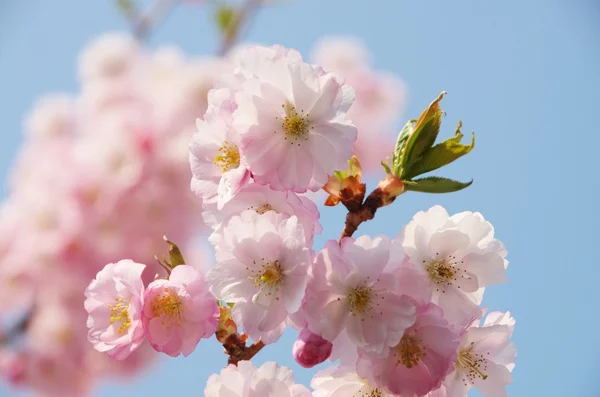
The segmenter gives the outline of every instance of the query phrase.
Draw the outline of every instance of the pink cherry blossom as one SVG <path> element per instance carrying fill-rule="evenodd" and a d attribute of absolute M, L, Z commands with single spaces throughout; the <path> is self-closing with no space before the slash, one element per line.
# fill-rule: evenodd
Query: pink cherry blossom
<path fill-rule="evenodd" d="M 293 355 L 296 362 L 305 368 L 311 368 L 318 364 L 319 364 L 328 359 L 331 354 L 333 345 L 332 343 L 313 333 L 308 328 L 304 328 L 300 333 L 296 341 L 293 346 Z"/>
<path fill-rule="evenodd" d="M 128 357 L 134 350 L 138 348 L 144 339 L 145 334 L 142 322 L 142 311 L 144 288 L 141 277 L 145 265 L 139 264 L 129 260 L 122 260 L 116 263 L 110 263 L 101 270 L 85 291 L 86 299 L 84 303 L 88 316 L 87 325 L 89 329 L 88 338 L 96 350 L 107 353 L 116 359 L 122 360 Z"/>
<path fill-rule="evenodd" d="M 215 237 L 219 235 L 219 230 L 232 216 L 240 214 L 242 211 L 250 209 L 254 210 L 258 213 L 263 213 L 271 211 L 289 216 L 293 215 L 297 216 L 307 234 L 308 241 L 311 242 L 315 233 L 320 233 L 322 228 L 318 220 L 320 215 L 317 207 L 311 200 L 305 197 L 297 195 L 290 191 L 285 192 L 272 190 L 270 187 L 254 183 L 252 183 L 240 189 L 233 199 L 224 205 L 222 209 L 218 210 L 216 206 L 205 203 L 203 207 L 204 211 L 202 215 L 206 224 L 216 230 Z"/>
<path fill-rule="evenodd" d="M 285 367 L 280 366 L 274 362 L 267 362 L 257 369 L 250 361 L 240 361 L 237 367 L 230 365 L 225 368 L 218 374 L 211 375 L 208 380 L 204 393 L 204 397 L 311 397 L 311 393 L 306 387 L 294 383 L 294 376 L 291 370 Z"/>
<path fill-rule="evenodd" d="M 219 314 L 219 310 L 215 298 L 210 294 L 202 273 L 188 265 L 179 265 L 172 270 L 168 280 L 158 279 L 152 282 L 145 291 L 143 313 L 142 318 L 147 337 L 151 345 L 158 351 L 175 357 L 181 354 L 186 357 L 192 353 L 201 339 L 211 337 L 217 329 Z"/>
<path fill-rule="evenodd" d="M 493 238 L 493 228 L 479 213 L 463 212 L 450 217 L 444 208 L 435 206 L 426 212 L 418 212 L 398 237 L 410 259 L 409 265 L 428 276 L 432 293 L 432 301 L 441 307 L 449 321 L 465 326 L 474 318 L 479 318 L 481 314 L 478 305 L 481 301 L 484 287 L 506 281 L 504 275 L 506 264 L 504 258 L 506 254 L 503 244 Z"/>
<path fill-rule="evenodd" d="M 241 137 L 241 153 L 256 182 L 269 185 L 275 190 L 291 190 L 296 192 L 317 191 L 327 182 L 328 176 L 338 169 L 344 168 L 353 151 L 353 145 L 356 138 L 356 129 L 346 116 L 354 97 L 353 92 L 338 76 L 325 73 L 320 69 L 303 62 L 297 52 L 278 48 L 251 47 L 241 54 L 241 65 L 237 75 L 245 79 L 236 93 L 237 108 L 234 114 L 234 125 Z"/>
<path fill-rule="evenodd" d="M 398 282 L 393 272 L 402 259 L 401 252 L 390 255 L 390 240 L 385 236 L 374 237 L 362 236 L 357 239 L 344 238 L 339 246 L 336 241 L 328 241 L 315 260 L 303 310 L 310 330 L 328 340 L 334 341 L 342 332 L 346 332 L 351 342 L 358 347 L 379 352 L 396 345 L 407 328 L 411 326 L 415 320 L 415 305 L 411 299 L 398 290 Z"/>
<path fill-rule="evenodd" d="M 190 161 L 193 175 L 192 184 L 192 190 L 207 203 L 217 203 L 218 210 L 222 208 L 242 187 L 250 181 L 250 174 L 240 152 L 240 137 L 231 125 L 231 121 L 228 116 L 236 105 L 228 100 L 224 100 L 218 105 L 213 106 L 209 102 L 209 108 L 203 120 L 197 119 L 197 126 L 198 130 L 194 135 L 190 143 Z M 227 89 L 220 89 L 226 95 L 230 95 Z M 208 98 L 214 98 L 220 93 L 215 93 Z"/>
<path fill-rule="evenodd" d="M 494 312 L 488 315 L 482 327 L 475 326 L 468 329 L 461 339 L 455 369 L 444 381 L 447 397 L 458 397 L 465 396 L 471 387 L 475 387 L 486 397 L 506 397 L 507 393 L 504 387 L 512 381 L 511 373 L 516 359 L 516 348 L 510 340 L 515 320 L 507 313 Z"/>
<path fill-rule="evenodd" d="M 318 372 L 313 378 L 311 382 L 311 386 L 314 390 L 313 397 L 334 397 L 362 396 L 392 397 L 396 396 L 387 392 L 383 389 L 374 388 L 367 380 L 359 376 L 356 372 L 355 366 L 332 366 Z"/>
<path fill-rule="evenodd" d="M 216 266 L 208 272 L 207 279 L 211 287 L 211 292 L 219 299 L 235 304 L 232 313 L 237 324 L 242 326 L 247 334 L 254 339 L 262 338 L 265 343 L 275 342 L 283 332 L 288 314 L 298 311 L 305 292 L 309 268 L 312 261 L 312 250 L 307 246 L 305 231 L 296 216 L 288 217 L 270 211 L 261 215 L 251 209 L 231 218 L 223 229 L 216 248 Z"/>
<path fill-rule="evenodd" d="M 390 393 L 402 397 L 422 397 L 431 391 L 439 388 L 443 379 L 453 368 L 457 353 L 458 337 L 456 333 L 444 318 L 442 310 L 434 304 L 430 303 L 418 308 L 416 322 L 405 332 L 399 343 L 386 354 L 382 355 L 361 351 L 357 364 L 358 374 L 368 379 L 370 384 L 386 389 Z"/>
<path fill-rule="evenodd" d="M 82 81 L 86 82 L 98 79 L 107 79 L 120 78 L 133 70 L 140 62 L 139 56 L 141 50 L 139 44 L 133 37 L 125 33 L 110 33 L 104 35 L 101 39 L 97 39 L 90 43 L 80 55 L 79 60 L 79 76 Z"/>
<path fill-rule="evenodd" d="M 109 34 L 97 38 L 84 49 L 80 58 L 80 87 L 75 94 L 52 94 L 37 101 L 23 124 L 24 140 L 10 174 L 6 199 L 0 212 L 0 304 L 3 310 L 2 323 L 8 312 L 5 307 L 10 303 L 10 314 L 31 320 L 9 347 L 28 359 L 19 375 L 21 386 L 45 394 L 69 395 L 65 378 L 70 376 L 74 386 L 83 378 L 86 386 L 103 378 L 131 376 L 152 363 L 155 350 L 145 344 L 123 361 L 116 361 L 106 354 L 98 352 L 88 343 L 83 291 L 104 265 L 122 258 L 130 258 L 149 267 L 141 276 L 146 283 L 152 281 L 158 267 L 152 257 L 165 254 L 164 233 L 183 247 L 202 231 L 201 203 L 189 189 L 190 175 L 188 140 L 194 132 L 196 119 L 204 114 L 207 106 L 206 92 L 212 87 L 216 74 L 213 58 L 191 59 L 173 48 L 160 48 L 155 51 L 144 50 L 129 34 Z M 193 260 L 197 246 L 191 251 L 186 247 L 186 259 L 195 266 L 202 267 L 204 262 Z M 77 396 L 84 394 L 75 387 Z"/>
<path fill-rule="evenodd" d="M 55 94 L 41 98 L 32 112 L 26 120 L 25 131 L 26 135 L 33 136 L 44 141 L 50 141 L 65 140 L 71 138 L 75 128 L 76 112 L 76 105 L 75 101 L 71 96 L 64 94 Z"/>

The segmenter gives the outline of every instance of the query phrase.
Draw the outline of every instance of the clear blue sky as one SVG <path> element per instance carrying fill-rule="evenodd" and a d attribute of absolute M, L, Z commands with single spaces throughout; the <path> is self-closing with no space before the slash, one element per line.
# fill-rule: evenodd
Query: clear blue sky
<path fill-rule="evenodd" d="M 257 17 L 248 39 L 253 42 L 279 43 L 306 53 L 319 36 L 331 34 L 353 34 L 364 39 L 375 56 L 376 67 L 400 74 L 411 91 L 407 116 L 415 117 L 442 89 L 449 92 L 442 105 L 447 112 L 442 134 L 449 136 L 460 117 L 466 129 L 478 132 L 475 151 L 443 172 L 458 179 L 475 178 L 473 186 L 462 192 L 446 195 L 407 194 L 380 213 L 378 219 L 361 227 L 363 233 L 395 233 L 416 212 L 439 202 L 451 211 L 480 210 L 495 226 L 498 238 L 504 241 L 509 251 L 509 283 L 488 289 L 484 303 L 493 310 L 511 310 L 518 321 L 514 338 L 520 352 L 509 393 L 511 397 L 599 396 L 600 344 L 598 338 L 597 291 L 600 278 L 600 257 L 597 252 L 599 214 L 598 151 L 600 147 L 597 106 L 600 89 L 600 5 L 593 0 L 507 0 L 503 1 L 459 0 L 390 0 L 386 1 L 300 0 L 266 9 Z M 112 8 L 112 1 L 55 1 L 0 0 L 0 122 L 3 129 L 0 140 L 0 174 L 5 175 L 19 144 L 22 117 L 39 94 L 58 91 L 76 92 L 75 56 L 89 39 L 104 31 L 128 28 Z M 130 385 L 112 384 L 101 387 L 96 396 L 122 397 L 174 394 L 201 396 L 208 375 L 220 369 L 226 358 L 213 340 L 202 343 L 190 359 L 165 360 L 154 370 Z M 191 6 L 176 12 L 154 35 L 149 44 L 176 43 L 191 54 L 205 54 L 214 51 L 217 41 L 208 16 L 202 9 Z M 298 381 L 307 383 L 314 372 L 294 366 L 290 351 L 294 336 L 290 331 L 279 343 L 262 351 L 255 362 L 275 360 L 296 370 Z M 343 213 L 338 208 L 323 210 L 324 238 L 338 237 Z M 0 386 L 0 396 L 13 395 Z"/>

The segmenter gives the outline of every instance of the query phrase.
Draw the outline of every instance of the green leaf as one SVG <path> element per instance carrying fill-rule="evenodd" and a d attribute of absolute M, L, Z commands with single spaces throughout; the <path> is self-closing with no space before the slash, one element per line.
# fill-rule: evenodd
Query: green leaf
<path fill-rule="evenodd" d="M 393 155 L 392 160 L 392 168 L 396 176 L 400 174 L 402 156 L 409 136 L 413 133 L 416 120 L 409 120 L 403 128 L 398 136 Z M 389 171 L 386 167 L 386 170 L 389 174 Z"/>
<path fill-rule="evenodd" d="M 443 91 L 429 106 L 421 115 L 414 125 L 413 133 L 408 138 L 402 156 L 400 163 L 401 167 L 401 177 L 404 178 L 404 173 L 415 163 L 419 160 L 426 150 L 432 147 L 436 139 L 440 129 L 443 112 L 440 108 L 439 103 L 445 94 Z"/>
<path fill-rule="evenodd" d="M 408 181 L 403 181 L 406 191 L 412 191 L 428 193 L 448 193 L 458 191 L 470 186 L 473 182 L 472 180 L 468 182 L 463 182 L 441 177 L 429 177 Z"/>
<path fill-rule="evenodd" d="M 390 174 L 391 172 L 391 170 L 388 164 L 387 164 L 383 161 L 382 160 L 381 164 L 384 168 L 386 172 L 386 174 Z"/>
<path fill-rule="evenodd" d="M 434 146 L 423 154 L 422 158 L 408 170 L 405 171 L 404 178 L 411 179 L 417 176 L 429 172 L 451 163 L 470 152 L 473 148 L 475 143 L 475 136 L 473 132 L 470 145 L 460 144 L 463 135 L 460 130 L 463 122 L 459 122 L 454 137 Z"/>

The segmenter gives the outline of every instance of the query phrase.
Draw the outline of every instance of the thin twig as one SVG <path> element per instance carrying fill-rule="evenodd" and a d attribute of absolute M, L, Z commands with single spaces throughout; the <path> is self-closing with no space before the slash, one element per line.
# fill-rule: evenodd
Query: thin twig
<path fill-rule="evenodd" d="M 240 10 L 236 13 L 235 20 L 231 24 L 232 28 L 225 33 L 220 47 L 218 51 L 218 55 L 223 56 L 227 54 L 239 40 L 241 36 L 242 29 L 247 29 L 253 20 L 253 16 L 261 4 L 262 0 L 247 0 Z"/>
<path fill-rule="evenodd" d="M 133 4 L 129 4 L 124 13 L 132 28 L 134 36 L 140 41 L 146 40 L 150 34 L 161 22 L 165 20 L 169 13 L 173 10 L 180 0 L 156 0 L 152 6 L 145 11 L 140 11 L 140 9 Z"/>

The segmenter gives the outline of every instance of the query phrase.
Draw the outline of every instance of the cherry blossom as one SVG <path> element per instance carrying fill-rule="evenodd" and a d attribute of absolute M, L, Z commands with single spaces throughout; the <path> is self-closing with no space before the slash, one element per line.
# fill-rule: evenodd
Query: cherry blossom
<path fill-rule="evenodd" d="M 356 129 L 346 116 L 354 97 L 353 90 L 336 75 L 326 73 L 302 61 L 299 54 L 279 48 L 267 49 L 260 47 L 251 47 L 242 52 L 239 75 L 247 79 L 241 83 L 241 89 L 236 92 L 237 109 L 234 113 L 234 125 L 241 137 L 241 152 L 257 183 L 268 184 L 275 190 L 291 190 L 296 192 L 317 191 L 327 182 L 328 176 L 338 169 L 343 169 L 353 150 L 353 144 L 356 138 Z"/>
<path fill-rule="evenodd" d="M 220 234 L 219 230 L 232 216 L 237 215 L 246 210 L 254 210 L 260 214 L 271 211 L 289 216 L 293 215 L 297 216 L 307 234 L 308 241 L 311 242 L 315 233 L 320 233 L 322 228 L 318 220 L 320 215 L 318 210 L 314 202 L 305 197 L 296 195 L 294 192 L 288 191 L 285 192 L 273 190 L 267 186 L 253 183 L 240 189 L 236 195 L 219 210 L 216 206 L 206 203 L 203 204 L 204 211 L 202 215 L 205 223 L 216 231 L 211 239 L 215 243 L 212 238 L 217 238 Z"/>
<path fill-rule="evenodd" d="M 267 362 L 257 369 L 250 361 L 242 361 L 236 366 L 231 365 L 222 370 L 220 374 L 211 375 L 204 391 L 204 397 L 310 397 L 311 393 L 306 387 L 294 383 L 294 377 L 292 371 L 285 367 L 281 367 L 274 362 Z"/>
<path fill-rule="evenodd" d="M 379 355 L 367 352 L 361 351 L 357 364 L 358 374 L 368 379 L 369 383 L 401 397 L 422 397 L 431 391 L 439 388 L 446 375 L 452 370 L 457 354 L 458 336 L 444 318 L 442 310 L 434 304 L 430 303 L 418 308 L 416 321 L 404 334 L 397 345 L 384 355 Z"/>
<path fill-rule="evenodd" d="M 454 371 L 443 381 L 448 397 L 460 397 L 465 396 L 471 387 L 476 387 L 485 397 L 506 397 L 507 393 L 505 389 L 506 385 L 512 381 L 511 375 L 516 357 L 516 350 L 513 343 L 508 340 L 512 334 L 515 321 L 508 313 L 493 312 L 488 315 L 482 327 L 474 326 L 468 329 L 461 339 Z"/>
<path fill-rule="evenodd" d="M 217 329 L 219 310 L 215 299 L 209 292 L 203 276 L 199 271 L 188 265 L 179 265 L 173 269 L 167 280 L 159 278 L 151 283 L 145 291 L 142 318 L 149 342 L 156 350 L 174 357 L 182 354 L 186 357 L 194 351 L 200 339 L 211 337 Z"/>
<path fill-rule="evenodd" d="M 387 392 L 383 389 L 376 388 L 369 384 L 369 382 L 358 375 L 355 368 L 351 366 L 332 366 L 318 372 L 313 378 L 311 382 L 311 386 L 314 390 L 313 397 L 361 397 L 365 396 L 372 397 L 395 397 L 395 395 Z"/>
<path fill-rule="evenodd" d="M 441 206 L 435 206 L 426 212 L 418 212 L 398 237 L 403 245 L 411 266 L 429 277 L 432 294 L 432 301 L 441 307 L 449 321 L 464 325 L 481 316 L 481 311 L 478 306 L 481 301 L 484 287 L 506 281 L 504 275 L 506 264 L 504 259 L 506 252 L 502 244 L 494 238 L 494 229 L 479 213 L 465 212 L 450 216 Z"/>
<path fill-rule="evenodd" d="M 122 260 L 118 262 L 106 265 L 98 274 L 85 291 L 86 299 L 84 303 L 86 310 L 89 314 L 87 324 L 89 329 L 88 338 L 96 350 L 107 353 L 114 358 L 121 360 L 127 358 L 143 341 L 145 334 L 142 324 L 142 311 L 144 288 L 141 278 L 145 265 L 139 264 L 129 260 Z"/>
<path fill-rule="evenodd" d="M 411 326 L 415 320 L 415 305 L 412 300 L 397 289 L 398 282 L 393 273 L 395 267 L 400 265 L 402 257 L 398 255 L 390 255 L 390 240 L 385 236 L 374 237 L 362 236 L 357 239 L 344 238 L 339 246 L 336 241 L 328 241 L 316 259 L 307 291 L 306 299 L 303 309 L 310 330 L 328 340 L 334 341 L 342 332 L 346 332 L 350 341 L 358 347 L 379 352 L 396 345 L 407 328 Z"/>
<path fill-rule="evenodd" d="M 209 104 L 209 108 L 203 120 L 197 119 L 198 130 L 194 135 L 190 143 L 190 161 L 193 175 L 192 184 L 192 190 L 207 203 L 216 202 L 219 210 L 237 193 L 241 187 L 250 182 L 250 174 L 245 162 L 240 153 L 240 137 L 231 125 L 231 121 L 228 116 L 236 105 L 227 100 L 223 100 L 219 105 Z M 231 96 L 227 89 L 221 89 L 222 95 Z M 221 93 L 217 92 L 210 96 L 209 100 Z"/>
<path fill-rule="evenodd" d="M 222 234 L 216 247 L 216 266 L 207 273 L 207 280 L 211 287 L 211 291 L 217 298 L 234 304 L 233 311 L 234 320 L 243 327 L 246 333 L 254 339 L 262 338 L 265 343 L 275 342 L 284 331 L 288 314 L 295 312 L 299 309 L 308 279 L 308 270 L 312 260 L 312 250 L 306 244 L 305 231 L 296 216 L 286 217 L 270 211 L 261 215 L 251 209 L 231 218 L 223 229 Z"/>

